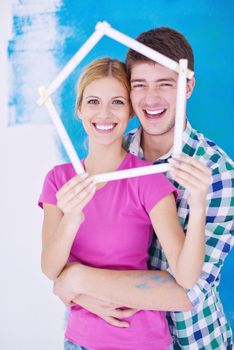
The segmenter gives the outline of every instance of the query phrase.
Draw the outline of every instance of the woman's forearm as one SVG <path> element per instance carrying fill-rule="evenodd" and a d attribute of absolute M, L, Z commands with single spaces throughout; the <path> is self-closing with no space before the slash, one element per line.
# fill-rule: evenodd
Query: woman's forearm
<path fill-rule="evenodd" d="M 43 248 L 41 258 L 41 265 L 43 273 L 50 279 L 53 280 L 58 277 L 61 272 L 66 264 L 68 260 L 69 254 L 76 234 L 79 227 L 76 222 L 73 223 L 65 214 L 61 220 L 57 229 L 47 243 Z"/>

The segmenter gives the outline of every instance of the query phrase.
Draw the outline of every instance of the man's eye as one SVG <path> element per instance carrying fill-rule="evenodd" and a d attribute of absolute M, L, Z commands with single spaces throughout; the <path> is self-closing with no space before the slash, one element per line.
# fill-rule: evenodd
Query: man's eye
<path fill-rule="evenodd" d="M 90 99 L 86 102 L 89 104 L 97 104 L 100 102 L 96 99 Z"/>
<path fill-rule="evenodd" d="M 175 87 L 175 84 L 171 83 L 167 82 L 169 83 L 162 83 L 158 85 L 159 89 L 171 89 Z"/>
<path fill-rule="evenodd" d="M 114 99 L 112 103 L 114 104 L 123 105 L 124 103 L 122 100 L 116 99 L 115 100 Z"/>
<path fill-rule="evenodd" d="M 146 85 L 139 83 L 135 84 L 132 84 L 131 88 L 132 86 L 132 89 L 135 89 L 142 88 Z"/>

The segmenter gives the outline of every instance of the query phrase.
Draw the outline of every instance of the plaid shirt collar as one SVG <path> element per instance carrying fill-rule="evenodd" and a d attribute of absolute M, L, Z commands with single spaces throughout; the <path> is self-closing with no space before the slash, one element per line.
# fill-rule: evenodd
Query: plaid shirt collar
<path fill-rule="evenodd" d="M 190 156 L 193 156 L 195 152 L 196 146 L 198 141 L 197 137 L 190 124 L 188 120 L 187 119 L 186 127 L 184 131 L 182 136 L 183 148 L 182 152 Z M 141 146 L 141 142 L 142 132 L 143 130 L 141 126 L 137 129 L 133 130 L 133 132 L 129 134 L 129 138 L 128 147 L 129 152 L 137 156 L 142 159 L 144 159 L 144 155 L 143 150 Z M 162 163 L 166 162 L 172 155 L 173 150 L 173 146 L 169 151 L 154 162 L 155 164 Z"/>

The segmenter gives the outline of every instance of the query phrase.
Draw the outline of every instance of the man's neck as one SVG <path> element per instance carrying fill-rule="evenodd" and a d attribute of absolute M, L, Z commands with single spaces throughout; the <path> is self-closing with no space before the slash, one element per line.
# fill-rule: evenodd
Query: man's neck
<path fill-rule="evenodd" d="M 169 152 L 173 145 L 173 143 L 174 129 L 168 134 L 158 136 L 146 134 L 144 131 L 142 132 L 141 145 L 144 155 L 144 159 L 150 162 L 154 162 L 161 157 Z"/>

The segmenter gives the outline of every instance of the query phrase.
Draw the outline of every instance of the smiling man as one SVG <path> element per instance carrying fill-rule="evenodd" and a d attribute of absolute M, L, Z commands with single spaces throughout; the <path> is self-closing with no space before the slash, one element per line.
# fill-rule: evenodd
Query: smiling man
<path fill-rule="evenodd" d="M 126 319 L 119 321 L 124 317 L 130 316 L 132 310 L 123 310 L 118 307 L 123 306 L 136 309 L 161 310 L 168 311 L 167 316 L 174 342 L 174 349 L 199 350 L 227 349 L 231 350 L 233 346 L 231 329 L 226 319 L 217 289 L 219 284 L 221 268 L 234 243 L 233 219 L 234 215 L 233 189 L 234 167 L 232 160 L 213 142 L 207 139 L 200 133 L 192 128 L 190 124 L 186 118 L 183 135 L 183 155 L 191 157 L 191 164 L 195 174 L 199 174 L 199 163 L 195 159 L 207 165 L 212 171 L 213 182 L 207 198 L 206 237 L 206 255 L 202 273 L 199 279 L 192 289 L 184 290 L 170 276 L 167 261 L 157 239 L 151 245 L 149 267 L 152 271 L 113 271 L 102 269 L 98 269 L 76 264 L 67 267 L 55 283 L 54 292 L 66 303 L 73 300 L 112 324 L 124 327 L 128 326 Z M 129 133 L 125 140 L 126 147 L 130 152 L 156 164 L 170 161 L 172 152 L 174 132 L 177 84 L 178 74 L 152 61 L 133 50 L 129 50 L 126 61 L 131 83 L 131 97 L 133 108 L 141 123 L 140 128 Z M 194 60 L 192 48 L 183 35 L 173 29 L 162 27 L 141 34 L 137 40 L 146 45 L 178 62 L 182 58 L 188 59 L 188 68 L 194 71 Z M 175 183 L 178 189 L 178 198 L 177 205 L 180 222 L 186 233 L 189 214 L 189 210 L 187 194 L 183 187 Z M 191 96 L 195 83 L 195 79 L 187 80 L 187 99 Z M 167 177 L 172 181 L 170 172 Z M 169 272 L 156 271 L 156 269 Z"/>

